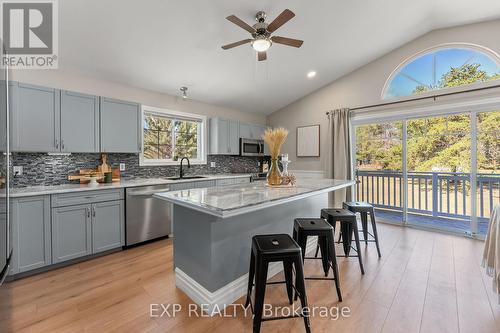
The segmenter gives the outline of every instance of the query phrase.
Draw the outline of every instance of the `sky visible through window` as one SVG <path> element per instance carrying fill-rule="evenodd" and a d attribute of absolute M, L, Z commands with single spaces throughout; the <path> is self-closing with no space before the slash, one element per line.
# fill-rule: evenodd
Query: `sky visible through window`
<path fill-rule="evenodd" d="M 464 48 L 448 48 L 434 51 L 417 58 L 403 67 L 392 79 L 385 91 L 384 98 L 409 96 L 417 93 L 445 88 L 451 86 L 461 85 L 479 81 L 487 81 L 500 78 L 500 67 L 498 63 L 488 55 L 477 50 Z M 473 70 L 476 78 L 468 82 L 451 84 L 449 77 L 453 67 L 455 70 L 455 78 L 460 75 L 460 71 L 464 72 L 464 76 L 468 76 Z M 444 78 L 448 73 L 448 79 Z"/>

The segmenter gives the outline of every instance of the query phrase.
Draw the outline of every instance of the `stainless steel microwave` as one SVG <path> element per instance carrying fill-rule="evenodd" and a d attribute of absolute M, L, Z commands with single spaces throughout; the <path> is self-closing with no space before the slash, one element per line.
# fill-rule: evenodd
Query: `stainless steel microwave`
<path fill-rule="evenodd" d="M 240 138 L 240 155 L 243 156 L 263 156 L 264 154 L 264 141 L 262 140 Z"/>

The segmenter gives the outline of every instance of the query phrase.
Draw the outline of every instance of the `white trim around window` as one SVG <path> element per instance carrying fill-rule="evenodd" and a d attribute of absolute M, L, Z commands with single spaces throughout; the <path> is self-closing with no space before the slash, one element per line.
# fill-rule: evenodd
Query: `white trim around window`
<path fill-rule="evenodd" d="M 139 166 L 155 166 L 176 165 L 180 164 L 178 160 L 168 159 L 144 159 L 144 123 L 145 113 L 156 114 L 159 116 L 168 117 L 177 120 L 187 120 L 199 122 L 201 124 L 198 133 L 198 139 L 202 140 L 198 144 L 198 150 L 199 148 L 198 158 L 189 160 L 191 164 L 207 164 L 208 135 L 207 118 L 206 116 L 178 111 L 142 105 L 141 110 L 141 152 L 139 158 Z"/>

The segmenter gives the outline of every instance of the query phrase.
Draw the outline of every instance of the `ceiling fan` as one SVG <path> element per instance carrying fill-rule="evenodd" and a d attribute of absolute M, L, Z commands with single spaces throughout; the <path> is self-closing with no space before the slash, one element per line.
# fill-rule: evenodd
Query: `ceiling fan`
<path fill-rule="evenodd" d="M 251 34 L 252 38 L 246 39 L 222 46 L 222 49 L 227 50 L 244 44 L 251 43 L 252 48 L 258 53 L 258 61 L 263 61 L 267 59 L 266 51 L 270 48 L 273 43 L 281 44 L 298 48 L 303 44 L 302 40 L 295 39 L 278 36 L 272 36 L 270 35 L 296 15 L 290 9 L 285 9 L 276 19 L 269 24 L 265 22 L 266 18 L 266 12 L 260 11 L 256 14 L 255 19 L 258 22 L 252 26 L 249 25 L 234 15 L 229 15 L 226 19 L 247 31 Z"/>

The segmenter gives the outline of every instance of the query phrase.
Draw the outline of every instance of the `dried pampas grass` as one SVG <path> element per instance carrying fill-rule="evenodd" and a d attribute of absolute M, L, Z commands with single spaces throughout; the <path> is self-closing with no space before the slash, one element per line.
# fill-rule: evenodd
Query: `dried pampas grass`
<path fill-rule="evenodd" d="M 269 147 L 270 154 L 272 159 L 277 159 L 278 155 L 279 155 L 281 146 L 285 141 L 288 135 L 288 131 L 284 128 L 280 127 L 273 129 L 267 129 L 262 136 L 264 141 Z"/>

